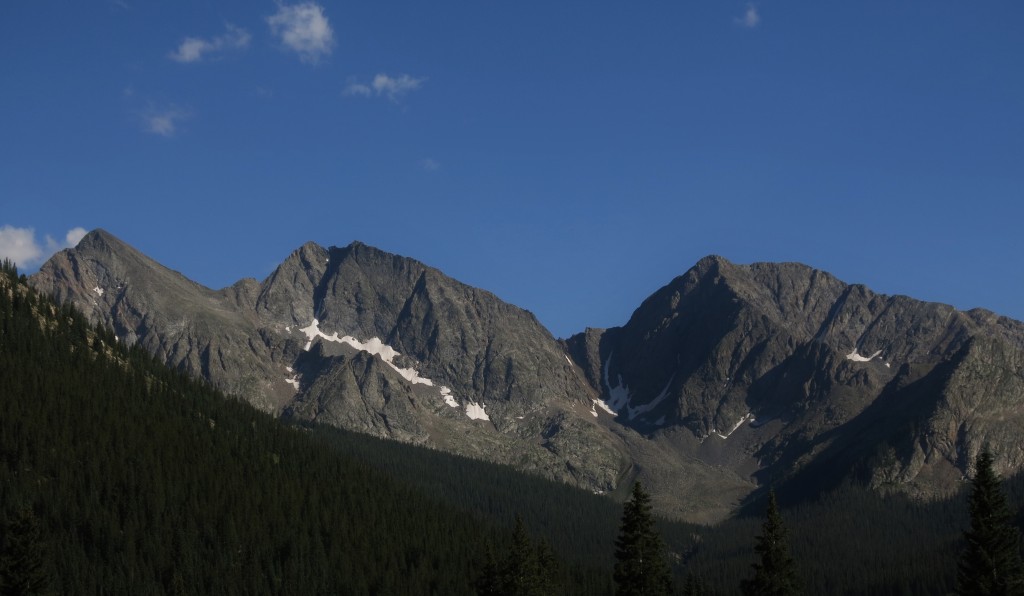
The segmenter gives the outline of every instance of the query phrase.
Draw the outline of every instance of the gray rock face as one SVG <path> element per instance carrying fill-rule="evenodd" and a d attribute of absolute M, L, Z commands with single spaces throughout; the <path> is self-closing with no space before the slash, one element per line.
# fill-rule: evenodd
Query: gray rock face
<path fill-rule="evenodd" d="M 1018 432 L 1024 419 L 1024 324 L 979 310 L 962 313 L 949 306 L 875 294 L 862 286 L 849 286 L 826 274 L 798 264 L 737 265 L 709 256 L 646 300 L 622 329 L 582 333 L 564 343 L 608 401 L 613 401 L 615 388 L 629 387 L 629 402 L 618 409 L 618 421 L 656 438 L 681 425 L 701 443 L 697 450 L 684 449 L 711 463 L 750 472 L 761 482 L 797 481 L 820 487 L 853 476 L 878 487 L 894 487 L 927 496 L 951 491 L 984 446 L 996 448 L 1006 472 L 1024 467 Z"/>
<path fill-rule="evenodd" d="M 849 478 L 928 497 L 954 489 L 981 448 L 996 449 L 1004 473 L 1024 467 L 1018 429 L 1024 421 L 1024 324 L 980 310 L 965 312 L 900 296 L 883 296 L 799 264 L 736 265 L 715 256 L 706 258 L 648 298 L 622 328 L 588 330 L 559 343 L 529 313 L 418 262 L 357 243 L 339 249 L 307 244 L 295 251 L 265 281 L 243 280 L 221 291 L 206 289 L 155 263 L 103 231 L 95 231 L 73 249 L 56 254 L 30 281 L 37 287 L 113 328 L 123 342 L 138 343 L 171 365 L 206 378 L 228 392 L 290 419 L 320 422 L 507 464 L 603 492 L 629 486 L 637 477 L 651 489 L 655 505 L 665 514 L 707 522 L 728 515 L 758 484 L 788 482 L 815 490 Z"/>
<path fill-rule="evenodd" d="M 344 248 L 324 248 L 310 242 L 295 251 L 262 283 L 246 279 L 218 292 L 202 287 L 157 264 L 104 231 L 94 231 L 75 248 L 56 255 L 31 280 L 36 288 L 77 306 L 93 320 L 111 326 L 122 342 L 139 344 L 170 365 L 208 379 L 227 392 L 251 401 L 257 407 L 295 420 L 316 421 L 510 464 L 597 490 L 611 490 L 628 462 L 622 441 L 589 415 L 591 389 L 576 371 L 554 338 L 528 312 L 503 302 L 490 293 L 461 284 L 416 261 L 356 243 Z"/>

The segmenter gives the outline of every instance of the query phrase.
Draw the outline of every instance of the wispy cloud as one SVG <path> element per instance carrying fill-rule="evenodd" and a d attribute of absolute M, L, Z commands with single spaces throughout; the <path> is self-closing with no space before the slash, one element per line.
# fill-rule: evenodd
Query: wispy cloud
<path fill-rule="evenodd" d="M 0 230 L 0 259 L 9 259 L 18 266 L 24 268 L 39 265 L 59 250 L 76 246 L 87 233 L 84 228 L 78 227 L 69 230 L 66 234 L 63 242 L 55 240 L 51 236 L 46 235 L 42 244 L 36 241 L 34 228 L 18 228 L 5 224 Z"/>
<path fill-rule="evenodd" d="M 372 85 L 377 94 L 384 94 L 390 99 L 394 100 L 403 95 L 419 88 L 425 79 L 421 78 L 414 78 L 405 74 L 400 75 L 394 79 L 385 74 L 377 74 L 374 79 Z"/>
<path fill-rule="evenodd" d="M 183 40 L 175 51 L 170 53 L 169 57 L 173 60 L 184 63 L 188 63 L 201 61 L 207 55 L 229 50 L 242 50 L 249 46 L 251 35 L 244 29 L 228 23 L 224 34 L 208 39 L 187 37 Z"/>
<path fill-rule="evenodd" d="M 347 96 L 356 96 L 371 97 L 374 93 L 372 88 L 368 85 L 362 83 L 352 82 L 345 87 L 342 93 Z"/>
<path fill-rule="evenodd" d="M 426 172 L 435 172 L 441 168 L 441 164 L 437 161 L 431 158 L 423 158 L 418 163 L 420 169 Z"/>
<path fill-rule="evenodd" d="M 145 132 L 151 133 L 166 137 L 174 136 L 180 123 L 189 118 L 191 114 L 186 110 L 173 106 L 161 109 L 151 109 L 146 111 L 143 115 L 143 124 Z"/>
<path fill-rule="evenodd" d="M 761 18 L 756 6 L 752 3 L 747 3 L 744 14 L 734 20 L 736 24 L 742 27 L 751 29 L 756 27 L 759 25 Z"/>
<path fill-rule="evenodd" d="M 371 83 L 367 84 L 354 81 L 349 83 L 343 91 L 343 95 L 350 96 L 362 96 L 366 97 L 379 96 L 384 96 L 393 101 L 397 101 L 401 97 L 410 92 L 419 89 L 426 78 L 416 78 L 403 74 L 394 77 L 381 73 L 375 76 Z"/>
<path fill-rule="evenodd" d="M 278 37 L 285 46 L 297 53 L 302 61 L 316 64 L 321 58 L 330 54 L 334 44 L 333 31 L 322 7 L 313 1 L 294 5 L 279 4 L 277 13 L 267 18 L 272 34 Z"/>

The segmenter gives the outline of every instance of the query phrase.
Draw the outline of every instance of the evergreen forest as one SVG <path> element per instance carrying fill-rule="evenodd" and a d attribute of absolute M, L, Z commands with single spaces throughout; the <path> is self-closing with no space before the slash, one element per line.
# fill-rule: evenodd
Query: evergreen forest
<path fill-rule="evenodd" d="M 615 579 L 626 576 L 625 520 L 649 515 L 642 505 L 632 510 L 616 501 L 496 465 L 326 427 L 289 425 L 161 364 L 139 348 L 121 346 L 107 329 L 91 327 L 81 315 L 33 292 L 8 262 L 0 273 L 0 576 L 4 593 L 259 594 L 602 594 L 625 593 Z M 974 506 L 968 507 L 969 482 L 948 499 L 928 503 L 848 485 L 824 495 L 789 495 L 780 489 L 776 523 L 784 524 L 797 584 L 805 594 L 946 594 L 958 588 L 958 565 Z M 676 593 L 736 594 L 755 577 L 769 494 L 766 490 L 736 517 L 713 527 L 643 518 L 639 525 L 658 535 L 654 544 L 667 563 Z M 1006 524 L 1018 529 L 1023 521 L 1024 476 L 1004 481 Z M 1019 551 L 1019 532 L 1007 539 Z"/>

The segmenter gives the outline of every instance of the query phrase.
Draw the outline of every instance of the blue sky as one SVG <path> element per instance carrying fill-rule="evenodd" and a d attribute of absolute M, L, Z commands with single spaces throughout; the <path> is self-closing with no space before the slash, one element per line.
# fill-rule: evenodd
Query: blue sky
<path fill-rule="evenodd" d="M 0 5 L 0 255 L 16 257 L 26 271 L 88 229 L 103 227 L 171 268 L 216 289 L 245 276 L 261 279 L 303 241 L 342 246 L 356 239 L 422 261 L 531 311 L 558 336 L 623 323 L 646 296 L 711 252 L 737 262 L 800 261 L 881 292 L 1024 316 L 1024 2 L 814 1 L 538 2 L 340 2 L 77 0 L 11 0 Z"/>

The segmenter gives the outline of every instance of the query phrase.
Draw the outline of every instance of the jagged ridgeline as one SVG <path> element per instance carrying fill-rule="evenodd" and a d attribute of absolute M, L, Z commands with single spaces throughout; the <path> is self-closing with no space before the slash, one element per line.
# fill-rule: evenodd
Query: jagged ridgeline
<path fill-rule="evenodd" d="M 924 499 L 945 498 L 961 484 L 978 452 L 987 445 L 1000 453 L 998 472 L 1009 475 L 1024 467 L 1019 430 L 1024 423 L 1024 324 L 983 310 L 959 311 L 950 306 L 879 294 L 795 262 L 738 265 L 716 256 L 705 258 L 647 298 L 622 327 L 588 330 L 559 342 L 530 313 L 415 260 L 355 242 L 340 248 L 307 243 L 293 252 L 265 280 L 244 279 L 220 291 L 206 288 L 163 266 L 100 229 L 85 236 L 76 248 L 57 253 L 28 281 L 33 287 L 81 310 L 91 322 L 110 327 L 122 343 L 139 345 L 162 361 L 289 421 L 319 423 L 508 465 L 595 492 L 623 495 L 636 479 L 649 488 L 655 510 L 673 518 L 702 522 L 724 520 L 769 483 L 783 495 L 789 487 L 811 497 L 851 481 L 881 491 L 897 490 Z"/>
<path fill-rule="evenodd" d="M 336 439 L 284 425 L 243 402 L 227 399 L 207 384 L 158 363 L 140 346 L 124 348 L 106 328 L 92 326 L 69 306 L 58 307 L 17 280 L 9 266 L 0 277 L 0 524 L 5 533 L 28 513 L 39 527 L 37 551 L 50 588 L 58 593 L 470 594 L 485 550 L 506 540 L 507 531 L 479 516 L 421 494 L 341 452 Z M 563 566 L 565 590 L 578 594 L 604 593 L 610 580 L 599 570 Z"/>

